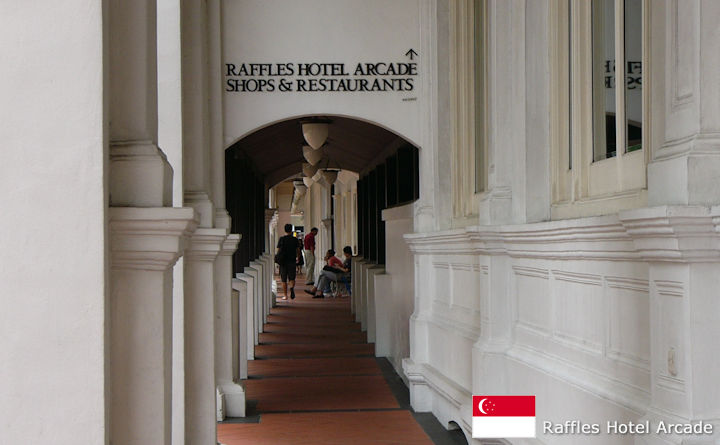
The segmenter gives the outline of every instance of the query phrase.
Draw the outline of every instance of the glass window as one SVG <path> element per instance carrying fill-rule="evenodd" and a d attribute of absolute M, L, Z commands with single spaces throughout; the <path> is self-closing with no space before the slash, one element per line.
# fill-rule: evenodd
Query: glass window
<path fill-rule="evenodd" d="M 597 161 L 617 156 L 618 152 L 629 152 L 642 149 L 642 0 L 625 0 L 621 2 L 614 0 L 592 0 L 592 44 L 593 156 L 593 160 Z M 622 110 L 622 120 L 618 129 L 618 107 Z M 616 3 L 622 5 L 622 11 L 616 11 Z M 616 40 L 620 40 L 622 44 L 621 48 L 616 48 Z M 622 24 L 619 30 L 615 25 L 617 21 Z M 622 51 L 622 55 L 616 54 L 616 50 Z"/>
<path fill-rule="evenodd" d="M 624 0 L 624 35 L 625 74 L 626 78 L 625 89 L 626 153 L 642 149 L 642 121 L 643 109 L 642 104 L 643 100 L 642 85 L 642 57 L 643 53 L 642 42 L 642 0 Z"/>
<path fill-rule="evenodd" d="M 596 161 L 616 156 L 616 88 L 615 37 L 615 0 L 593 0 L 592 5 L 592 64 L 593 134 L 594 160 Z"/>

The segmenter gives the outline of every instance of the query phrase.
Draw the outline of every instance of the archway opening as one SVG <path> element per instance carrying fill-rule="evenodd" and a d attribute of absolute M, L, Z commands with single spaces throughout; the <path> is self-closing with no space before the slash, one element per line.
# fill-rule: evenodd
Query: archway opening
<path fill-rule="evenodd" d="M 321 149 L 322 157 L 315 167 L 321 170 L 329 168 L 340 172 L 337 181 L 330 185 L 318 173 L 311 182 L 322 189 L 311 188 L 308 192 L 309 199 L 297 200 L 297 189 L 292 190 L 293 215 L 294 225 L 310 226 L 325 220 L 327 246 L 341 248 L 351 240 L 354 254 L 360 253 L 371 260 L 380 264 L 384 263 L 384 225 L 381 214 L 383 209 L 409 203 L 419 198 L 418 148 L 405 138 L 377 124 L 346 116 L 322 115 L 329 123 L 328 137 Z M 226 149 L 226 207 L 232 218 L 231 232 L 243 234 L 243 239 L 233 259 L 233 269 L 236 274 L 266 250 L 272 251 L 265 228 L 266 209 L 277 207 L 277 186 L 285 181 L 302 180 L 304 159 L 302 123 L 318 116 L 299 116 L 262 127 L 238 140 Z M 315 213 L 308 215 L 308 210 L 303 207 L 314 201 Z M 288 191 L 287 183 L 281 190 Z"/>
<path fill-rule="evenodd" d="M 297 280 L 297 298 L 282 289 L 277 277 L 267 286 L 275 291 L 270 300 L 275 307 L 266 306 L 267 302 L 256 296 L 255 307 L 262 306 L 248 324 L 255 323 L 255 343 L 243 343 L 254 349 L 256 360 L 247 364 L 247 400 L 258 400 L 256 415 L 279 410 L 300 411 L 309 409 L 332 412 L 366 408 L 375 410 L 398 406 L 374 357 L 388 357 L 397 371 L 400 358 L 407 356 L 409 350 L 407 322 L 390 324 L 390 320 L 408 319 L 412 310 L 412 291 L 397 295 L 389 286 L 379 292 L 377 298 L 357 297 L 373 286 L 363 286 L 363 292 L 352 280 L 371 282 L 370 273 L 378 273 L 399 249 L 391 246 L 386 256 L 386 240 L 404 244 L 402 236 L 412 230 L 412 202 L 419 197 L 419 149 L 406 139 L 380 125 L 344 116 L 321 116 L 330 121 L 327 141 L 319 149 L 323 157 L 314 165 L 322 170 L 329 166 L 337 175 L 327 176 L 307 168 L 302 122 L 315 116 L 301 116 L 264 126 L 236 141 L 226 151 L 226 207 L 232 219 L 231 231 L 243 235 L 233 262 L 233 271 L 240 276 L 252 274 L 256 258 L 273 254 L 286 224 L 291 224 L 295 235 L 300 237 L 317 227 L 315 285 L 306 265 L 304 280 Z M 323 258 L 329 249 L 335 250 L 337 258 L 351 262 L 352 275 L 345 284 L 345 294 L 322 285 Z M 321 394 L 329 392 L 319 378 L 347 378 L 349 383 L 333 387 L 333 397 L 343 402 L 332 405 Z M 317 376 L 314 360 L 323 360 L 322 370 L 341 374 Z M 393 208 L 395 221 L 386 224 L 383 210 Z M 359 371 L 347 369 L 346 362 L 350 356 L 357 361 Z M 353 254 L 363 257 L 343 257 L 342 250 L 349 245 Z M 284 393 L 274 385 L 285 385 L 294 382 Z M 413 264 L 405 251 L 402 265 Z M 411 276 L 402 280 L 405 285 L 415 282 Z M 326 389 L 311 393 L 314 384 Z M 368 399 L 367 394 L 382 394 L 376 399 Z M 386 318 L 375 317 L 375 310 Z"/>

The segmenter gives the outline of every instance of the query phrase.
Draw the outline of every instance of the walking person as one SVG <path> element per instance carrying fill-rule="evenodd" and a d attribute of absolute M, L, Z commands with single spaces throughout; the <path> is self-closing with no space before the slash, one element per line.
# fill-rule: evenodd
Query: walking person
<path fill-rule="evenodd" d="M 304 241 L 304 248 L 306 271 L 306 285 L 313 285 L 315 280 L 314 278 L 315 258 L 315 237 L 319 230 L 315 227 L 313 227 L 310 232 L 305 236 Z"/>
<path fill-rule="evenodd" d="M 284 229 L 286 234 L 278 240 L 276 255 L 276 261 L 279 265 L 280 274 L 284 295 L 283 300 L 287 300 L 289 286 L 290 292 L 290 298 L 295 299 L 294 289 L 296 276 L 296 264 L 301 254 L 300 242 L 292 234 L 293 227 L 292 224 L 285 224 Z"/>

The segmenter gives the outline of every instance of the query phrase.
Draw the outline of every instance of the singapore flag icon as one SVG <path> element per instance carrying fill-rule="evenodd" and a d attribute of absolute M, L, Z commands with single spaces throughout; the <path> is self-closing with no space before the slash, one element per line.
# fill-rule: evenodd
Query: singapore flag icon
<path fill-rule="evenodd" d="M 477 396 L 473 395 L 473 413 L 472 438 L 536 438 L 535 396 Z"/>

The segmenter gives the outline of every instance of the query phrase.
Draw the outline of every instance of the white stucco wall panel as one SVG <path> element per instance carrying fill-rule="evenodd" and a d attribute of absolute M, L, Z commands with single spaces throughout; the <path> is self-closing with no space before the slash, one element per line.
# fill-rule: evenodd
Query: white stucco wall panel
<path fill-rule="evenodd" d="M 497 355 L 487 355 L 484 359 L 483 375 L 492 378 L 487 387 L 504 388 L 505 393 L 518 394 L 534 394 L 536 398 L 536 414 L 537 440 L 529 441 L 518 439 L 509 439 L 511 444 L 542 443 L 564 445 L 588 444 L 593 445 L 628 445 L 635 444 L 637 437 L 633 435 L 612 435 L 548 434 L 543 433 L 543 422 L 563 423 L 569 419 L 578 420 L 584 423 L 599 423 L 604 432 L 608 420 L 624 423 L 641 421 L 642 414 L 622 407 L 610 401 L 598 397 L 576 386 L 570 385 L 564 380 L 539 371 L 521 361 L 507 359 Z"/>
<path fill-rule="evenodd" d="M 0 228 L 0 308 L 0 358 L 2 378 L 0 382 L 0 444 L 29 443 L 106 443 L 105 411 L 105 213 L 103 103 L 103 43 L 101 2 L 71 0 L 57 3 L 3 2 L 0 8 L 0 52 L 2 79 L 0 95 L 5 106 L 0 107 L 0 132 L 3 136 L 0 170 L 0 200 L 3 206 Z"/>
<path fill-rule="evenodd" d="M 223 2 L 223 63 L 325 63 L 344 63 L 351 75 L 358 63 L 383 62 L 412 62 L 405 54 L 411 48 L 420 53 L 420 2 L 416 0 L 401 0 L 390 2 L 375 0 L 357 2 L 350 0 L 312 0 L 300 2 L 289 0 L 245 0 Z M 413 59 L 417 63 L 418 75 L 412 76 L 415 88 L 411 91 L 360 92 L 280 92 L 278 87 L 274 92 L 224 92 L 225 124 L 225 145 L 227 146 L 256 129 L 289 118 L 314 114 L 348 116 L 378 124 L 419 145 L 421 140 L 421 108 L 425 92 L 422 73 L 423 53 Z"/>
<path fill-rule="evenodd" d="M 416 276 L 423 285 L 417 288 L 415 314 L 411 324 L 410 390 L 418 409 L 430 409 L 440 419 L 451 420 L 463 417 L 451 405 L 461 403 L 472 394 L 536 394 L 541 420 L 581 419 L 585 422 L 639 421 L 647 414 L 651 398 L 658 390 L 651 382 L 653 332 L 662 331 L 662 351 L 674 347 L 679 379 L 683 379 L 687 361 L 681 346 L 686 342 L 675 316 L 683 311 L 681 299 L 676 297 L 687 277 L 668 273 L 658 274 L 665 293 L 660 308 L 653 313 L 653 279 L 648 261 L 641 260 L 631 239 L 637 229 L 613 216 L 546 223 L 496 227 L 485 226 L 427 234 L 413 234 L 406 237 L 416 258 Z M 544 437 L 547 443 L 575 443 L 577 436 Z M 609 437 L 602 435 L 586 439 L 601 443 Z M 424 396 L 423 380 L 429 382 L 430 394 Z M 659 366 L 668 367 L 664 354 Z"/>

